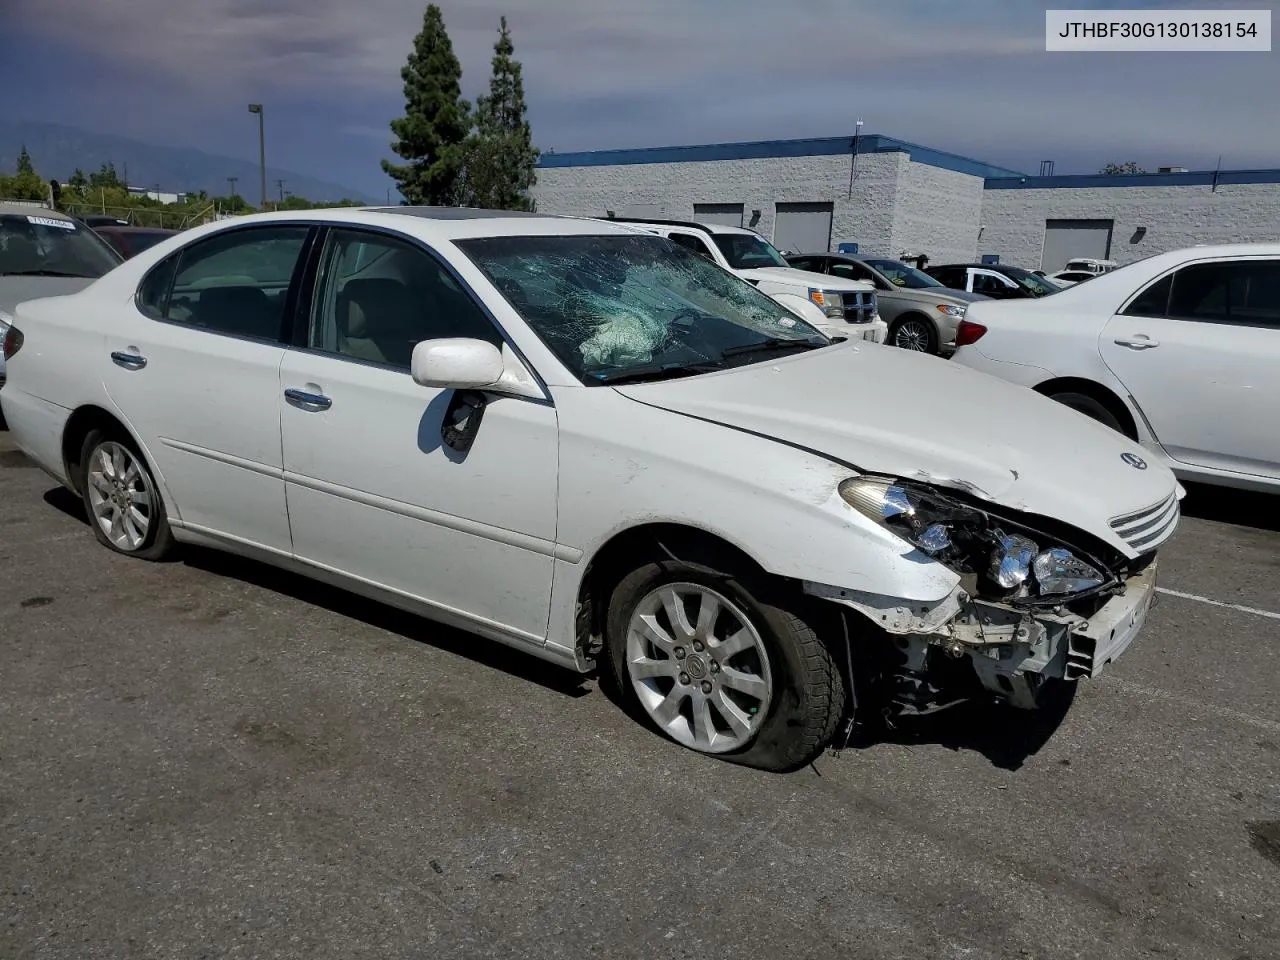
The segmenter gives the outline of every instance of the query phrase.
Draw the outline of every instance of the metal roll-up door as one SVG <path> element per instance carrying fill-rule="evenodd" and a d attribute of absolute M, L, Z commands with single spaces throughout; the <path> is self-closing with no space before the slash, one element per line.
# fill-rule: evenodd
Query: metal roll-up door
<path fill-rule="evenodd" d="M 798 253 L 825 252 L 829 250 L 832 230 L 833 203 L 777 203 L 773 242 L 780 251 Z"/>
<path fill-rule="evenodd" d="M 1109 259 L 1114 220 L 1082 220 L 1048 219 L 1046 224 L 1040 269 L 1050 273 L 1061 270 L 1069 260 L 1079 258 Z"/>

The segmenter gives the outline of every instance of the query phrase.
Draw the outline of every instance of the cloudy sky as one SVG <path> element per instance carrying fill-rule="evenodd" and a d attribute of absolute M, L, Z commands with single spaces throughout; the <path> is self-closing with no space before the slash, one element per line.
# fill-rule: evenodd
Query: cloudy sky
<path fill-rule="evenodd" d="M 464 93 L 471 98 L 485 88 L 498 17 L 507 14 L 524 77 L 536 142 L 559 152 L 602 148 L 847 135 L 861 116 L 865 133 L 882 133 L 1033 172 L 1041 159 L 1054 158 L 1057 172 L 1093 172 L 1107 160 L 1209 167 L 1280 167 L 1280 129 L 1274 103 L 1280 80 L 1280 53 L 1190 54 L 1044 53 L 1044 5 L 1023 0 L 441 0 L 445 19 L 464 70 Z M 269 163 L 381 194 L 387 182 L 377 164 L 388 152 L 387 121 L 402 110 L 399 71 L 422 20 L 422 0 L 0 0 L 0 114 L 17 119 L 42 120 L 255 160 L 256 128 L 244 105 L 259 100 L 267 105 Z M 1093 8 L 1276 8 L 1280 1 L 1132 0 L 1086 4 Z"/>

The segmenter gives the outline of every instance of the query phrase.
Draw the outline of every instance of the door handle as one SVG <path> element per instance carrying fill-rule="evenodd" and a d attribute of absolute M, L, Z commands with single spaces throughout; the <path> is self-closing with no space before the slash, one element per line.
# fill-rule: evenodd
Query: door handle
<path fill-rule="evenodd" d="M 1152 339 L 1146 335 L 1142 334 L 1137 334 L 1132 338 L 1116 338 L 1114 341 L 1115 344 L 1138 350 L 1159 347 L 1159 341 Z"/>
<path fill-rule="evenodd" d="M 285 398 L 291 405 L 310 412 L 315 412 L 328 409 L 332 402 L 328 397 L 293 388 L 289 388 L 284 391 Z"/>
<path fill-rule="evenodd" d="M 114 363 L 126 369 L 136 370 L 144 368 L 147 363 L 146 358 L 138 354 L 119 351 L 111 352 L 111 358 Z"/>

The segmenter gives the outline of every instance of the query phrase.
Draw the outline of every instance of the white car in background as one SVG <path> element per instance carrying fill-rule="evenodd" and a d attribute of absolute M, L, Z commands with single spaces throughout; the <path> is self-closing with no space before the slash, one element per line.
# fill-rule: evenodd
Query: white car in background
<path fill-rule="evenodd" d="M 129 260 L 81 293 L 20 304 L 3 346 L 11 375 L 0 400 L 19 448 L 82 499 L 97 541 L 117 553 L 155 560 L 185 541 L 257 558 L 457 626 L 582 672 L 603 665 L 636 713 L 679 744 L 767 769 L 794 769 L 820 752 L 844 718 L 933 710 L 979 696 L 1034 709 L 1048 690 L 1098 674 L 1135 639 L 1154 595 L 1157 549 L 1175 530 L 1181 489 L 1170 471 L 1141 462 L 1138 445 L 1050 401 L 934 357 L 833 340 L 720 266 L 655 236 L 602 221 L 465 210 L 395 207 L 260 214 L 198 227 Z"/>
<path fill-rule="evenodd" d="M 958 335 L 962 344 L 953 361 L 1032 388 L 1098 420 L 1165 458 L 1178 475 L 1189 479 L 1244 488 L 1275 489 L 1280 486 L 1280 252 L 1280 244 L 1199 246 L 1157 255 L 1103 274 L 1045 300 L 973 304 Z"/>
<path fill-rule="evenodd" d="M 721 224 L 674 220 L 655 220 L 610 217 L 608 222 L 628 224 L 664 237 L 697 253 L 745 280 L 829 334 L 884 344 L 889 326 L 880 316 L 876 288 L 872 282 L 796 269 L 789 264 L 783 254 L 761 235 L 749 229 Z"/>

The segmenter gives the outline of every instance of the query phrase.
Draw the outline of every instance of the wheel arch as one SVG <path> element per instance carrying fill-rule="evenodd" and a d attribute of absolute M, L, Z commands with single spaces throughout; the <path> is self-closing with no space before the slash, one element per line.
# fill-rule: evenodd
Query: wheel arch
<path fill-rule="evenodd" d="M 1079 393 L 1090 397 L 1105 407 L 1121 424 L 1127 437 L 1136 441 L 1138 437 L 1137 423 L 1133 414 L 1123 399 L 1107 386 L 1090 379 L 1074 377 L 1057 377 L 1036 385 L 1033 389 L 1044 396 L 1051 398 L 1054 394 L 1066 392 Z"/>
<path fill-rule="evenodd" d="M 63 464 L 70 487 L 78 494 L 84 493 L 79 487 L 80 459 L 85 438 L 91 430 L 118 431 L 128 437 L 142 454 L 154 476 L 158 477 L 155 466 L 145 448 L 118 416 L 98 405 L 89 404 L 77 408 L 70 416 L 63 430 L 61 445 Z"/>
<path fill-rule="evenodd" d="M 589 659 L 597 659 L 604 634 L 604 621 L 609 599 L 618 583 L 641 563 L 657 559 L 676 559 L 698 563 L 736 574 L 760 577 L 772 577 L 757 560 L 740 547 L 710 531 L 678 522 L 645 522 L 617 532 L 597 548 L 586 563 L 576 596 L 576 646 Z"/>

